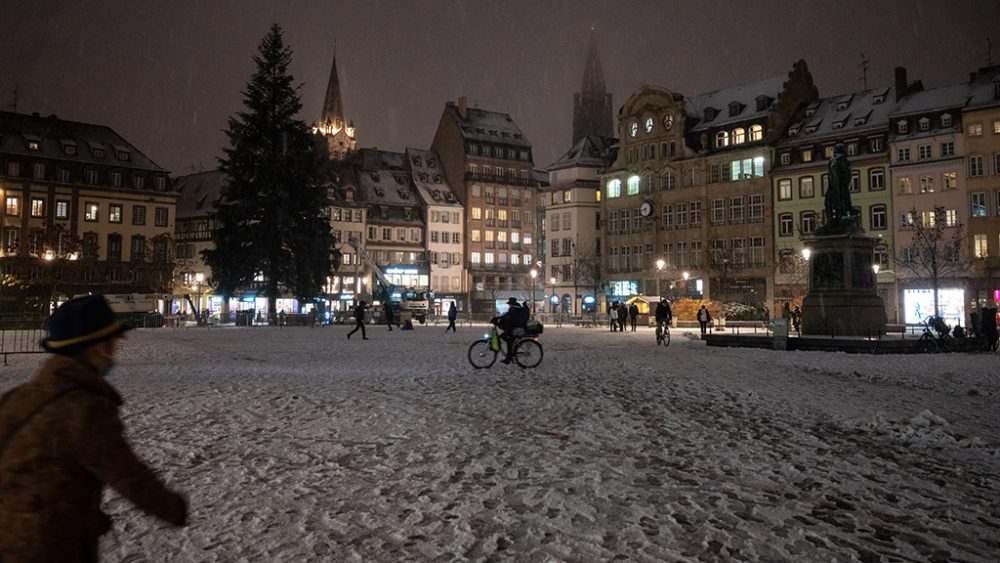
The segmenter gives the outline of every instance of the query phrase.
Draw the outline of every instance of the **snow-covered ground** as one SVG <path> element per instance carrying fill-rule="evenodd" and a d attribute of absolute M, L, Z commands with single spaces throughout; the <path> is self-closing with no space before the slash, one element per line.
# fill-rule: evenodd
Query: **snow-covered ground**
<path fill-rule="evenodd" d="M 370 340 L 346 339 L 348 327 L 138 330 L 124 344 L 121 364 L 110 378 L 126 398 L 125 423 L 136 449 L 175 487 L 189 494 L 193 511 L 189 528 L 176 531 L 144 515 L 112 493 L 105 503 L 116 524 L 101 546 L 110 561 L 426 561 L 481 560 L 554 561 L 999 561 L 1000 553 L 1000 355 L 878 356 L 713 348 L 676 331 L 670 348 L 656 347 L 650 329 L 624 334 L 598 329 L 546 327 L 544 362 L 534 371 L 498 364 L 489 370 L 473 371 L 465 356 L 469 343 L 486 329 L 464 327 L 448 335 L 441 326 L 402 332 L 369 327 Z M 28 378 L 42 356 L 18 356 L 0 370 L 0 391 Z"/>

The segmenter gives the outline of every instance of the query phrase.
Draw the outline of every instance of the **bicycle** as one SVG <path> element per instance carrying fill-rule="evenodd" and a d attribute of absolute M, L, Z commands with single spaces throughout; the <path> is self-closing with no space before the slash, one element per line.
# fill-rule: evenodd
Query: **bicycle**
<path fill-rule="evenodd" d="M 471 344 L 468 351 L 468 358 L 473 367 L 477 369 L 483 369 L 491 367 L 495 363 L 498 353 L 505 352 L 504 347 L 508 345 L 506 340 L 500 337 L 496 325 L 493 325 L 489 333 Z M 543 359 L 544 353 L 542 345 L 536 335 L 527 333 L 515 336 L 512 343 L 514 349 L 510 355 L 515 363 L 522 368 L 533 368 L 539 365 Z"/>
<path fill-rule="evenodd" d="M 670 334 L 669 325 L 666 321 L 658 323 L 656 330 L 656 341 L 657 345 L 669 346 L 670 342 Z"/>
<path fill-rule="evenodd" d="M 920 350 L 926 353 L 951 352 L 955 343 L 953 337 L 948 334 L 948 328 L 940 317 L 928 316 L 923 323 L 923 332 L 919 339 Z"/>

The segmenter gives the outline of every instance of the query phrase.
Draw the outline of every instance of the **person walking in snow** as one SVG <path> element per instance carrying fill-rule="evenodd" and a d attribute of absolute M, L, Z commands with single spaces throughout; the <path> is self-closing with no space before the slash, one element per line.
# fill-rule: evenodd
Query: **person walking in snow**
<path fill-rule="evenodd" d="M 100 508 L 104 486 L 110 486 L 142 510 L 177 527 L 187 525 L 187 503 L 183 496 L 168 489 L 150 468 L 137 457 L 126 440 L 119 410 L 124 400 L 105 378 L 114 365 L 122 334 L 131 328 L 118 321 L 103 295 L 91 295 L 67 301 L 52 314 L 42 347 L 50 354 L 33 378 L 3 395 L 0 404 L 0 562 L 98 562 L 100 536 L 111 530 L 111 520 Z"/>
<path fill-rule="evenodd" d="M 451 330 L 453 332 L 457 332 L 455 323 L 457 318 L 457 309 L 456 305 L 454 301 L 452 301 L 449 308 L 447 315 L 448 320 L 449 324 L 445 331 Z"/>
<path fill-rule="evenodd" d="M 614 302 L 609 310 L 609 315 L 611 330 L 611 332 L 616 332 L 618 325 L 618 303 Z"/>
<path fill-rule="evenodd" d="M 618 319 L 619 327 L 619 332 L 624 332 L 627 320 L 629 315 L 628 311 L 628 307 L 624 302 L 619 305 Z"/>
<path fill-rule="evenodd" d="M 367 305 L 365 301 L 360 301 L 354 310 L 353 315 L 355 319 L 355 328 L 347 334 L 347 338 L 350 339 L 351 335 L 360 329 L 364 340 L 367 340 L 364 321 L 365 317 L 365 312 L 367 308 Z"/>
<path fill-rule="evenodd" d="M 708 325 L 711 321 L 711 317 L 710 312 L 706 309 L 705 305 L 701 305 L 701 307 L 698 311 L 697 315 L 697 319 L 699 323 L 701 336 L 704 337 L 706 334 Z"/>
<path fill-rule="evenodd" d="M 801 320 L 801 311 L 799 306 L 795 306 L 791 313 L 791 322 L 796 333 L 800 334 Z"/>
<path fill-rule="evenodd" d="M 383 307 L 384 315 L 389 332 L 393 330 L 392 327 L 394 323 L 398 328 L 399 326 L 398 322 L 394 322 L 394 313 L 393 308 L 391 302 L 387 302 Z"/>
<path fill-rule="evenodd" d="M 637 321 L 639 310 L 637 305 L 634 301 L 629 308 L 629 316 L 631 328 L 632 333 L 636 331 Z"/>

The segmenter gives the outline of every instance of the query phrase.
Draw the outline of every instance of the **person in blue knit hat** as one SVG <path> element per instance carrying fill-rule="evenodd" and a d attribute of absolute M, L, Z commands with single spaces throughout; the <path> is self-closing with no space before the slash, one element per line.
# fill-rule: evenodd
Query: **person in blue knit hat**
<path fill-rule="evenodd" d="M 124 437 L 119 411 L 123 399 L 105 378 L 113 366 L 121 337 L 130 327 L 118 321 L 103 295 L 91 295 L 70 300 L 57 309 L 49 320 L 49 335 L 41 343 L 51 355 L 31 380 L 5 393 L 0 402 L 0 561 L 78 562 L 99 560 L 98 538 L 111 529 L 110 518 L 99 509 L 103 490 L 107 484 L 144 511 L 176 526 L 187 525 L 187 503 L 184 497 L 168 489 L 146 464 L 137 457 Z"/>

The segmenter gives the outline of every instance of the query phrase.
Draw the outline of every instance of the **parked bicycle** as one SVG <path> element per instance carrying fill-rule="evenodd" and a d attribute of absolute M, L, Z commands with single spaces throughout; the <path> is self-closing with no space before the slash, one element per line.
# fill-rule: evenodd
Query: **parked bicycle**
<path fill-rule="evenodd" d="M 919 344 L 922 351 L 926 353 L 951 352 L 955 347 L 955 340 L 949 333 L 949 328 L 940 317 L 934 316 L 928 316 L 923 323 L 923 332 L 919 339 Z"/>
<path fill-rule="evenodd" d="M 656 339 L 657 345 L 669 346 L 670 342 L 670 332 L 668 323 L 662 322 L 657 325 L 656 332 Z"/>
<path fill-rule="evenodd" d="M 488 333 L 481 338 L 472 343 L 468 351 L 468 358 L 473 367 L 477 369 L 483 369 L 491 367 L 496 361 L 498 354 L 502 353 L 506 354 L 507 340 L 501 338 L 495 323 Z M 523 334 L 515 335 L 511 343 L 513 347 L 510 356 L 517 365 L 523 368 L 534 368 L 541 363 L 544 353 L 542 345 L 536 336 L 541 333 L 541 324 L 537 330 L 526 330 Z"/>

